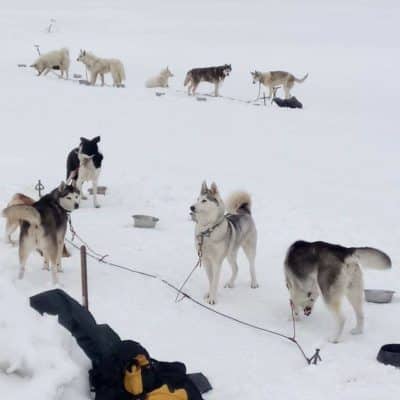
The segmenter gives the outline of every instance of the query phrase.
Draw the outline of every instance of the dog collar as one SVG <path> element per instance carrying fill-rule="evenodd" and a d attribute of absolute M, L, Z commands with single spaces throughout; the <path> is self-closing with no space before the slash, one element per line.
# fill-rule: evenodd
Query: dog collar
<path fill-rule="evenodd" d="M 196 236 L 201 238 L 205 237 L 209 237 L 215 229 L 223 223 L 226 217 L 225 215 L 224 215 L 221 220 L 211 227 L 204 231 L 199 233 L 199 234 Z"/>

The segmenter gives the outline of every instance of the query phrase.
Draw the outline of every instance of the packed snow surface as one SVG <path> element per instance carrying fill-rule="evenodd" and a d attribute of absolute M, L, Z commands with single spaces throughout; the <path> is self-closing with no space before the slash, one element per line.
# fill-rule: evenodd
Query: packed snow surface
<path fill-rule="evenodd" d="M 400 291 L 399 252 L 399 117 L 397 96 L 399 92 L 399 7 L 397 1 L 226 1 L 216 0 L 188 1 L 71 0 L 67 2 L 2 0 L 0 7 L 0 43 L 2 51 L 0 78 L 1 145 L 0 150 L 0 202 L 4 207 L 16 191 L 37 197 L 33 187 L 40 178 L 49 191 L 65 178 L 65 162 L 68 152 L 79 143 L 79 138 L 101 135 L 100 148 L 105 157 L 100 182 L 108 187 L 107 195 L 100 197 L 101 209 L 94 209 L 89 199 L 71 216 L 76 230 L 91 246 L 114 262 L 149 272 L 179 286 L 196 262 L 189 208 L 199 193 L 202 180 L 215 181 L 224 197 L 235 189 L 250 191 L 259 237 L 256 267 L 260 289 L 251 290 L 245 257 L 239 255 L 240 272 L 235 289 L 222 288 L 230 269 L 225 265 L 216 309 L 257 325 L 291 334 L 287 291 L 283 277 L 283 259 L 290 244 L 297 239 L 326 241 L 349 246 L 375 246 L 391 255 L 394 267 L 389 271 L 364 271 L 365 287 Z M 320 299 L 312 316 L 297 324 L 297 337 L 308 355 L 320 348 L 323 362 L 309 367 L 292 343 L 221 318 L 186 300 L 175 305 L 175 293 L 157 279 L 151 280 L 89 260 L 90 308 L 99 322 L 110 324 L 122 337 L 140 341 L 157 360 L 183 360 L 190 371 L 203 371 L 215 388 L 205 399 L 333 399 L 393 400 L 399 398 L 399 370 L 379 364 L 375 357 L 381 345 L 400 341 L 399 294 L 390 305 L 365 304 L 366 324 L 364 336 L 350 336 L 355 316 L 346 303 L 347 320 L 342 343 L 335 345 L 326 341 L 333 329 L 333 320 Z M 90 363 L 54 317 L 42 317 L 29 308 L 28 296 L 50 288 L 50 274 L 42 270 L 39 255 L 30 256 L 24 281 L 17 281 L 18 249 L 2 242 L 0 246 L 0 393 L 2 399 L 79 400 L 88 399 L 87 369 Z M 20 63 L 30 65 L 37 56 L 35 44 L 44 52 L 67 46 L 71 56 L 70 74 L 86 75 L 83 64 L 75 62 L 80 49 L 87 49 L 102 57 L 119 58 L 124 63 L 127 77 L 125 90 L 112 88 L 110 75 L 106 76 L 107 87 L 81 85 L 75 80 L 61 80 L 53 73 L 37 78 L 33 69 L 16 67 Z M 248 102 L 258 94 L 249 72 L 253 70 L 286 70 L 301 78 L 308 71 L 309 78 L 291 91 L 305 105 L 303 110 L 280 109 L 270 104 L 256 106 Z M 224 97 L 199 101 L 185 94 L 182 81 L 189 68 L 231 63 L 233 70 L 219 91 Z M 65 271 L 60 277 L 64 290 L 80 300 L 79 252 L 72 248 L 72 257 L 64 260 Z M 174 75 L 167 90 L 145 89 L 144 81 L 168 65 Z M 197 270 L 185 290 L 201 302 L 207 288 L 205 271 Z M 156 230 L 133 229 L 131 214 L 150 214 L 161 218 Z M 197 90 L 204 95 L 213 91 L 211 84 L 202 83 Z"/>

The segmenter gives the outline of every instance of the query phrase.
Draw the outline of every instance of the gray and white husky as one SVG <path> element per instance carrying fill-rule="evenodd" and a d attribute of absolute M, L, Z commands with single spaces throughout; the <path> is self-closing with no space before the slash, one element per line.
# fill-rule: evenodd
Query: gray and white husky
<path fill-rule="evenodd" d="M 253 84 L 258 82 L 269 88 L 269 98 L 273 97 L 274 88 L 282 85 L 285 95 L 285 99 L 289 99 L 291 97 L 290 92 L 295 82 L 299 83 L 303 83 L 307 79 L 308 75 L 307 73 L 302 79 L 297 78 L 293 75 L 285 71 L 275 71 L 265 72 L 255 71 L 251 73 L 253 80 Z"/>
<path fill-rule="evenodd" d="M 284 264 L 286 284 L 290 294 L 290 298 L 294 313 L 298 317 L 301 309 L 307 317 L 311 314 L 315 303 L 321 293 L 328 308 L 333 314 L 336 320 L 336 330 L 330 341 L 337 344 L 340 340 L 345 322 L 345 318 L 341 309 L 343 298 L 347 297 L 354 310 L 356 317 L 356 326 L 350 333 L 359 334 L 363 333 L 364 324 L 363 305 L 363 278 L 360 266 L 373 269 L 382 270 L 391 268 L 391 261 L 388 255 L 378 249 L 367 247 L 353 247 L 349 248 L 320 241 L 314 242 L 297 241 L 288 250 Z"/>
<path fill-rule="evenodd" d="M 26 263 L 29 255 L 32 251 L 37 250 L 44 256 L 44 268 L 49 270 L 49 261 L 52 269 L 52 279 L 54 284 L 58 283 L 57 272 L 62 272 L 61 261 L 68 218 L 68 213 L 79 207 L 79 194 L 75 188 L 62 182 L 59 186 L 50 193 L 44 196 L 38 201 L 31 205 L 13 205 L 3 210 L 2 214 L 6 219 L 12 223 L 16 221 L 20 222 L 19 253 L 20 268 L 19 275 L 20 280 L 24 277 Z"/>
<path fill-rule="evenodd" d="M 226 210 L 215 182 L 208 188 L 206 182 L 203 182 L 199 198 L 195 204 L 190 207 L 192 220 L 196 222 L 195 233 L 195 244 L 205 268 L 209 282 L 209 290 L 205 296 L 205 300 L 212 305 L 216 303 L 219 282 L 222 264 L 226 257 L 232 269 L 232 274 L 225 287 L 233 288 L 238 272 L 237 255 L 239 248 L 242 248 L 249 261 L 252 288 L 258 288 L 255 269 L 255 263 L 257 239 L 257 231 L 251 213 L 251 199 L 249 194 L 245 192 L 235 192 L 228 198 Z"/>

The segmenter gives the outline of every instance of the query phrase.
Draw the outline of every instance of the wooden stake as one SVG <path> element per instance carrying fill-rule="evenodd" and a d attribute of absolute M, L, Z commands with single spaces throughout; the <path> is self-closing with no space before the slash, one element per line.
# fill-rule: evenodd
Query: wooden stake
<path fill-rule="evenodd" d="M 81 246 L 80 250 L 81 260 L 81 270 L 82 292 L 82 302 L 84 307 L 88 309 L 89 308 L 88 293 L 87 269 L 87 263 L 86 248 L 85 246 Z"/>

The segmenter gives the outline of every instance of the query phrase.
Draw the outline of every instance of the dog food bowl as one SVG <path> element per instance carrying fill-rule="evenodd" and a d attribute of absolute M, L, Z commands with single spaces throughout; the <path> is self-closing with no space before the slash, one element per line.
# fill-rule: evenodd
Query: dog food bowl
<path fill-rule="evenodd" d="M 106 193 L 107 187 L 105 186 L 98 186 L 97 189 L 97 194 L 105 195 Z M 89 188 L 88 191 L 90 195 L 93 195 L 93 189 L 91 188 Z"/>
<path fill-rule="evenodd" d="M 400 344 L 389 344 L 382 346 L 378 353 L 377 360 L 382 363 L 386 365 L 391 365 L 396 367 L 400 367 Z"/>
<path fill-rule="evenodd" d="M 147 215 L 133 215 L 134 222 L 134 226 L 136 227 L 143 228 L 154 228 L 159 219 L 155 217 Z"/>
<path fill-rule="evenodd" d="M 366 289 L 365 291 L 364 289 L 365 297 L 365 298 L 367 302 L 378 303 L 390 303 L 392 300 L 393 294 L 396 292 L 389 290 L 384 290 Z"/>

